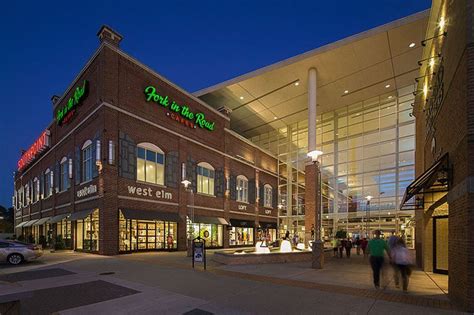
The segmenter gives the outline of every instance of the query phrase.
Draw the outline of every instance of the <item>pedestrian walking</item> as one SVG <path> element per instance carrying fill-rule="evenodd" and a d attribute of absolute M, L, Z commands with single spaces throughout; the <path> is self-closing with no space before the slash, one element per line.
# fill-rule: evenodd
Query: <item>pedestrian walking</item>
<path fill-rule="evenodd" d="M 337 257 L 338 247 L 338 239 L 334 238 L 332 241 L 333 253 L 333 257 Z"/>
<path fill-rule="evenodd" d="M 381 233 L 380 230 L 376 230 L 374 234 L 375 234 L 375 238 L 370 240 L 368 243 L 368 249 L 370 256 L 370 263 L 372 268 L 373 274 L 373 282 L 376 289 L 380 289 L 380 274 L 384 261 L 384 252 L 386 252 L 390 259 L 390 253 L 386 241 L 380 238 Z"/>
<path fill-rule="evenodd" d="M 344 239 L 340 239 L 338 243 L 339 257 L 339 258 L 343 258 L 343 251 L 345 247 L 345 243 Z"/>
<path fill-rule="evenodd" d="M 387 243 L 390 253 L 398 243 L 400 239 L 395 233 L 395 231 L 392 231 L 391 236 L 388 238 Z M 398 288 L 399 286 L 399 272 L 400 274 L 399 268 L 398 268 L 393 260 L 392 261 L 391 259 L 390 264 L 392 268 L 394 282 L 396 287 Z"/>
<path fill-rule="evenodd" d="M 391 260 L 394 266 L 398 269 L 396 275 L 396 285 L 398 289 L 399 283 L 398 275 L 401 275 L 402 281 L 402 287 L 404 292 L 407 292 L 409 280 L 409 276 L 411 275 L 411 267 L 412 263 L 411 259 L 410 254 L 404 242 L 401 238 L 398 238 L 396 243 L 394 244 L 393 249 L 390 250 L 391 256 Z"/>
<path fill-rule="evenodd" d="M 360 248 L 362 249 L 364 257 L 365 259 L 368 256 L 367 249 L 368 244 L 368 240 L 365 238 L 363 238 L 360 243 Z"/>
<path fill-rule="evenodd" d="M 352 242 L 349 238 L 347 240 L 346 238 L 345 244 L 346 258 L 350 258 L 351 252 L 352 246 L 353 248 Z"/>
<path fill-rule="evenodd" d="M 356 251 L 357 255 L 360 255 L 360 249 L 361 241 L 359 237 L 356 237 L 355 242 Z"/>

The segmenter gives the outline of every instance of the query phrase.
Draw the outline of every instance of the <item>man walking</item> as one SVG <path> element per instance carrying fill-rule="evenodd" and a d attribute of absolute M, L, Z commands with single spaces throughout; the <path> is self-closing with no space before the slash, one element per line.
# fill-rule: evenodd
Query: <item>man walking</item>
<path fill-rule="evenodd" d="M 381 233 L 380 230 L 376 230 L 374 234 L 375 234 L 375 238 L 370 240 L 368 243 L 368 247 L 370 258 L 370 263 L 372 268 L 374 285 L 376 289 L 380 289 L 380 272 L 384 262 L 384 250 L 390 256 L 389 250 L 387 244 L 384 240 L 380 238 Z"/>
<path fill-rule="evenodd" d="M 388 238 L 387 243 L 388 247 L 390 252 L 392 252 L 395 247 L 399 242 L 400 238 L 395 234 L 395 231 L 392 231 L 391 236 Z M 399 285 L 399 276 L 400 270 L 395 263 L 396 262 L 391 261 L 390 263 L 392 267 L 393 271 L 393 277 L 395 284 L 395 285 L 398 289 Z"/>

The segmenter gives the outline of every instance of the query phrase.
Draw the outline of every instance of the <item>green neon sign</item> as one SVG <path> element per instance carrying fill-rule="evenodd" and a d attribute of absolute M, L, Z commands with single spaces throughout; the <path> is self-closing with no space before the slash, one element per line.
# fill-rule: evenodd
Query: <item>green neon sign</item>
<path fill-rule="evenodd" d="M 58 125 L 61 125 L 70 121 L 74 114 L 77 106 L 80 104 L 87 95 L 88 91 L 88 81 L 85 79 L 82 86 L 77 86 L 72 96 L 65 105 L 58 109 L 56 113 L 56 120 Z"/>
<path fill-rule="evenodd" d="M 188 106 L 184 105 L 180 105 L 173 101 L 167 96 L 160 95 L 156 93 L 156 88 L 152 86 L 149 86 L 145 88 L 144 92 L 146 96 L 146 102 L 153 102 L 164 107 L 169 108 L 173 112 L 178 113 L 182 117 L 192 122 L 196 125 L 207 130 L 214 131 L 215 123 L 207 120 L 204 113 L 196 113 L 192 112 Z"/>

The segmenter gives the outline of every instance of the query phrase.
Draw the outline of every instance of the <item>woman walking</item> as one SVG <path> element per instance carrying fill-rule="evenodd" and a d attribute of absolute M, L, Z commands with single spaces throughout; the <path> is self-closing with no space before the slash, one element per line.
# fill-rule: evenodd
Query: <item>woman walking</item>
<path fill-rule="evenodd" d="M 405 245 L 404 241 L 399 237 L 394 246 L 390 251 L 393 265 L 394 264 L 398 270 L 396 277 L 398 278 L 398 272 L 401 276 L 402 282 L 402 287 L 404 292 L 407 292 L 409 278 L 411 271 L 410 265 L 412 264 L 410 254 L 408 250 Z M 395 279 L 398 288 L 398 283 L 397 279 Z"/>

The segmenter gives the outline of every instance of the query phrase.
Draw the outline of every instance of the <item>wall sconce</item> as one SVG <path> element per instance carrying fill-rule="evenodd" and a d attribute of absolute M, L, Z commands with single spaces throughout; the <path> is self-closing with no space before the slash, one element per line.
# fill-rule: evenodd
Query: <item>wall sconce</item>
<path fill-rule="evenodd" d="M 430 38 L 423 40 L 421 43 L 422 46 L 426 46 L 426 42 L 442 36 L 445 37 L 443 36 L 447 36 L 447 32 L 443 32 L 443 33 L 438 34 Z"/>
<path fill-rule="evenodd" d="M 100 140 L 96 140 L 96 155 L 95 160 L 96 158 L 96 164 L 101 161 L 101 144 Z"/>
<path fill-rule="evenodd" d="M 69 179 L 72 179 L 73 175 L 73 162 L 72 158 L 69 158 L 68 165 L 68 175 Z"/>

